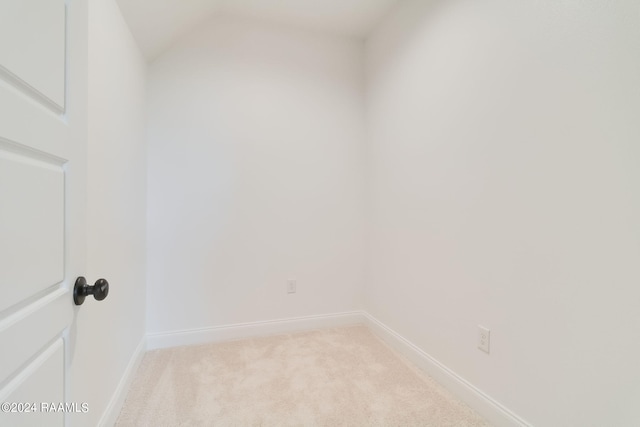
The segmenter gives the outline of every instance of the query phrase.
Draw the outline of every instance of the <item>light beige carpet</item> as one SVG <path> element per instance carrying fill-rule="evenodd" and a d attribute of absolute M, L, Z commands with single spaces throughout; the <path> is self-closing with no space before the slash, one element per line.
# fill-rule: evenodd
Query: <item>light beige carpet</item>
<path fill-rule="evenodd" d="M 413 367 L 363 326 L 355 326 L 229 342 L 158 350 L 147 353 L 133 383 L 116 426 L 138 426 L 374 426 L 426 426 L 443 427 L 488 426 L 486 422 L 425 374 Z"/>

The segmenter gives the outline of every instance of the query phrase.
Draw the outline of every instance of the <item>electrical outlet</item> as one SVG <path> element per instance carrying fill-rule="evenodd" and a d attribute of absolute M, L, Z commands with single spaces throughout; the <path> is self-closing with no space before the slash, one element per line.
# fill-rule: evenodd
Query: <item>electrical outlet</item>
<path fill-rule="evenodd" d="M 478 325 L 478 349 L 482 350 L 488 354 L 490 353 L 490 330 L 482 326 Z"/>
<path fill-rule="evenodd" d="M 291 294 L 292 293 L 296 293 L 297 287 L 297 285 L 296 280 L 290 279 L 292 280 L 288 280 L 287 285 L 287 293 Z"/>

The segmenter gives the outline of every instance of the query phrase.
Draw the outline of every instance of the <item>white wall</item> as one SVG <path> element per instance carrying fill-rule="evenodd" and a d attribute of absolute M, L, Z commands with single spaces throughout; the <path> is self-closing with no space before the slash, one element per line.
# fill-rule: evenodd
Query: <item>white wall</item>
<path fill-rule="evenodd" d="M 347 311 L 360 308 L 363 278 L 363 176 L 364 171 L 363 42 L 220 15 L 189 35 L 149 66 L 148 179 L 148 330 L 152 333 Z M 284 291 L 287 279 L 297 279 L 297 293 L 290 295 Z"/>
<path fill-rule="evenodd" d="M 84 379 L 79 383 L 92 386 L 86 390 L 73 390 L 74 394 L 90 404 L 90 411 L 82 421 L 82 425 L 96 425 L 105 412 L 128 366 L 145 335 L 146 279 L 146 183 L 145 90 L 146 65 L 124 21 L 114 0 L 90 0 L 89 5 L 89 86 L 88 183 L 88 212 L 87 279 L 92 283 L 103 276 L 110 282 L 110 291 L 107 299 L 99 303 L 90 296 L 78 312 L 75 370 L 92 373 L 91 382 Z"/>
<path fill-rule="evenodd" d="M 624 426 L 640 424 L 640 208 L 640 25 L 640 3 L 633 1 L 532 2 L 451 0 L 430 2 L 409 1 L 394 13 L 367 43 L 368 121 L 371 136 L 370 159 L 371 189 L 371 246 L 365 306 L 373 315 L 532 424 L 542 426 Z M 478 323 L 492 329 L 490 356 L 476 349 Z"/>

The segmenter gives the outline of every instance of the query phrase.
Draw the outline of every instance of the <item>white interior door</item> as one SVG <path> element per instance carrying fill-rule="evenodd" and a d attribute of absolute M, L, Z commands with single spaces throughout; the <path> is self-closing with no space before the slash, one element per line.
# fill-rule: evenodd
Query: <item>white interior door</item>
<path fill-rule="evenodd" d="M 83 402 L 68 402 L 69 391 L 70 339 L 73 329 L 74 309 L 72 290 L 76 277 L 83 274 L 85 237 L 84 222 L 86 199 L 83 188 L 86 174 L 86 0 L 0 0 L 0 384 L 0 426 L 67 426 L 75 413 L 90 410 Z"/>

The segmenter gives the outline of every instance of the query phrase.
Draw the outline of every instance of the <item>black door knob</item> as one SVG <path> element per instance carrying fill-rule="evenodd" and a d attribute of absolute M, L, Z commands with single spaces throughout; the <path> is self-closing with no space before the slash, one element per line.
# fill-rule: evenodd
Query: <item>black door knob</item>
<path fill-rule="evenodd" d="M 98 279 L 92 287 L 88 285 L 85 278 L 81 276 L 76 279 L 73 295 L 75 304 L 78 305 L 82 305 L 86 296 L 93 295 L 95 299 L 99 301 L 103 300 L 107 297 L 109 290 L 109 282 L 105 279 Z"/>

